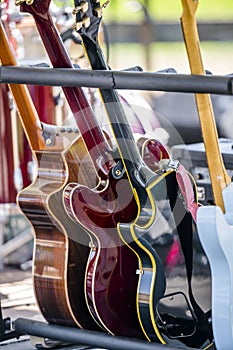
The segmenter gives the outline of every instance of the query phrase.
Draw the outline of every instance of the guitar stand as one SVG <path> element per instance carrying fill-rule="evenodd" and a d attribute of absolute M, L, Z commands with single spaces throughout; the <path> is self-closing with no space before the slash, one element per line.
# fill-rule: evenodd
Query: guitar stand
<path fill-rule="evenodd" d="M 72 344 L 80 344 L 88 346 L 99 347 L 102 349 L 117 350 L 166 350 L 184 350 L 184 348 L 163 345 L 155 343 L 151 343 L 141 340 L 126 338 L 127 337 L 114 336 L 103 333 L 57 325 L 47 324 L 48 323 L 23 318 L 19 318 L 12 322 L 10 318 L 3 319 L 1 308 L 0 306 L 0 342 L 16 338 L 20 338 L 20 336 L 27 335 L 49 339 L 71 345 Z M 188 349 L 197 350 L 199 349 L 189 348 L 185 347 Z"/>
<path fill-rule="evenodd" d="M 174 70 L 169 70 L 156 73 L 150 73 L 137 71 L 96 71 L 80 69 L 52 68 L 32 67 L 0 66 L 0 83 L 31 84 L 49 86 L 76 86 L 111 89 L 127 89 L 136 90 L 159 91 L 185 92 L 192 93 L 210 93 L 228 95 L 233 95 L 233 77 L 229 76 L 218 76 L 210 75 L 202 76 L 183 74 L 174 74 Z M 1 308 L 0 311 L 0 342 L 26 335 L 43 338 L 70 344 L 78 344 L 112 350 L 170 350 L 172 349 L 181 350 L 185 348 L 170 346 L 157 343 L 152 343 L 142 340 L 110 335 L 103 333 L 50 324 L 29 319 L 19 318 L 13 321 L 9 318 L 3 319 Z M 191 349 L 186 346 L 185 349 Z"/>

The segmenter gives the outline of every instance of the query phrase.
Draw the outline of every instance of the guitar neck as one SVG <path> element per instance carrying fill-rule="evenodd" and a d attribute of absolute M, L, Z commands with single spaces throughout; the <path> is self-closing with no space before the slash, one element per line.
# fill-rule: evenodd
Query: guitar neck
<path fill-rule="evenodd" d="M 19 116 L 25 132 L 29 143 L 32 150 L 44 150 L 44 140 L 42 134 L 42 130 L 40 121 L 28 90 L 25 85 L 10 84 L 9 86 L 13 96 L 19 112 Z M 0 59 L 2 64 L 11 66 L 17 64 L 15 59 L 14 54 L 9 44 L 9 41 L 5 32 L 2 22 L 0 20 L 0 43 L 1 41 L 0 50 Z"/>
<path fill-rule="evenodd" d="M 95 166 L 97 167 L 96 160 L 107 153 L 109 150 L 109 146 L 103 133 L 100 128 L 82 88 L 74 87 L 62 87 L 68 103 L 73 114 L 77 125 Z M 39 33 L 52 64 L 56 68 L 74 68 L 65 48 L 57 29 L 54 24 L 48 9 L 48 3 L 44 2 L 44 0 L 37 0 L 31 5 L 27 5 L 25 2 L 20 5 L 21 12 L 27 12 L 31 13 L 35 21 Z"/>
<path fill-rule="evenodd" d="M 223 189 L 230 184 L 231 180 L 225 169 L 219 146 L 217 129 L 210 97 L 208 94 L 196 94 L 195 96 L 200 122 L 205 148 L 208 165 L 213 191 L 215 202 L 215 204 L 221 207 L 224 212 L 224 206 L 222 194 Z M 198 4 L 198 0 L 182 0 L 183 12 L 181 19 L 181 24 L 189 62 L 190 68 L 192 74 L 203 75 L 205 74 L 201 55 L 200 44 L 196 20 L 195 17 L 195 12 Z"/>
<path fill-rule="evenodd" d="M 127 118 L 118 94 L 116 90 L 112 89 L 99 89 L 100 93 L 102 97 L 113 132 L 117 142 L 119 151 L 121 155 L 122 159 L 130 161 L 129 165 L 132 171 L 132 166 L 135 166 L 143 161 L 142 160 L 135 142 L 133 134 L 131 129 L 128 123 Z M 93 40 L 86 35 L 82 35 L 83 43 L 88 58 L 91 66 L 93 70 L 108 70 L 109 68 L 106 62 L 101 48 L 97 40 Z M 126 162 L 126 168 L 128 163 Z"/>

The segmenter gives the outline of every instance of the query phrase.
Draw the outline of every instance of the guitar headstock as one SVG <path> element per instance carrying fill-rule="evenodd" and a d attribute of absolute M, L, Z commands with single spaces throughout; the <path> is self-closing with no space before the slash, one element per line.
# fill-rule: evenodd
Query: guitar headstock
<path fill-rule="evenodd" d="M 28 13 L 32 15 L 38 15 L 36 16 L 45 15 L 49 15 L 49 9 L 51 2 L 51 0 L 15 0 L 15 5 L 21 6 L 20 7 L 20 12 Z"/>
<path fill-rule="evenodd" d="M 100 24 L 102 19 L 103 10 L 107 7 L 111 0 L 108 0 L 101 5 L 101 0 L 74 0 L 75 7 L 72 13 L 75 15 L 76 19 L 75 30 L 82 36 L 80 37 L 86 36 L 95 41 L 96 41 L 98 35 L 99 29 Z"/>
<path fill-rule="evenodd" d="M 183 15 L 191 16 L 191 17 L 195 16 L 196 11 L 198 6 L 198 0 L 181 0 L 183 8 Z"/>

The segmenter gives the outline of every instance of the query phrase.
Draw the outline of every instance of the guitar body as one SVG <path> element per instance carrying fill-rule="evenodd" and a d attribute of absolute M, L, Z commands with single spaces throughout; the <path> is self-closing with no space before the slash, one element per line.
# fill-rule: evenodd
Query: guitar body
<path fill-rule="evenodd" d="M 28 187 L 20 192 L 18 196 L 18 203 L 23 212 L 32 224 L 35 231 L 34 264 L 33 271 L 34 287 L 36 298 L 40 309 L 47 322 L 81 327 L 87 329 L 98 330 L 99 328 L 91 316 L 86 305 L 83 287 L 85 277 L 86 263 L 89 258 L 90 250 L 89 246 L 91 239 L 87 232 L 78 224 L 72 221 L 66 214 L 62 205 L 62 193 L 64 185 L 69 181 L 82 176 L 79 172 L 78 163 L 86 156 L 83 143 L 79 137 L 73 146 L 75 150 L 79 149 L 79 158 L 77 158 L 77 151 L 72 154 L 72 147 L 62 152 L 53 150 L 40 152 L 34 152 L 38 165 L 38 175 L 35 181 Z"/>
<path fill-rule="evenodd" d="M 119 181 L 110 174 L 105 187 L 92 189 L 72 183 L 66 186 L 64 193 L 64 202 L 66 210 L 72 219 L 78 221 L 89 231 L 93 238 L 93 244 L 87 265 L 86 281 L 85 282 L 87 303 L 93 316 L 105 329 L 108 333 L 139 337 L 143 337 L 142 331 L 139 327 L 136 303 L 138 281 L 141 277 L 141 290 L 145 289 L 144 283 L 150 287 L 148 276 L 141 276 L 137 273 L 139 268 L 137 256 L 133 253 L 132 246 L 128 247 L 121 239 L 117 227 L 118 223 L 123 221 L 128 222 L 134 221 L 138 212 L 138 206 L 132 194 L 132 190 L 128 181 L 124 175 Z M 156 169 L 156 165 L 162 157 L 169 157 L 167 151 L 159 141 L 153 139 L 149 140 L 143 137 L 138 140 L 138 147 L 142 152 L 147 162 Z M 157 273 L 156 278 L 159 284 L 156 296 L 157 299 L 163 295 L 165 283 L 161 268 L 156 268 Z M 151 246 L 147 249 L 151 250 L 157 265 L 161 265 L 160 260 Z M 141 249 L 144 265 L 149 264 L 150 260 L 145 252 Z M 131 244 L 135 240 L 131 237 Z M 136 244 L 138 252 L 140 248 Z"/>
<path fill-rule="evenodd" d="M 232 248 L 233 226 L 233 213 L 232 200 L 233 188 L 232 184 L 223 191 L 223 196 L 226 213 L 224 215 L 219 207 L 215 206 L 201 207 L 198 212 L 197 221 L 198 233 L 204 249 L 209 260 L 210 264 L 212 279 L 212 317 L 214 337 L 217 349 L 221 349 L 225 350 L 232 349 L 233 345 L 232 322 L 233 324 L 232 306 L 233 284 L 233 261 Z"/>
<path fill-rule="evenodd" d="M 132 191 L 127 179 L 123 178 L 121 182 L 111 177 L 102 191 L 94 190 L 78 185 L 69 185 L 65 188 L 64 195 L 64 201 L 67 211 L 93 235 L 95 242 L 92 248 L 87 266 L 86 285 L 85 283 L 87 300 L 90 310 L 93 315 L 103 326 L 107 332 L 114 334 L 136 337 L 144 337 L 138 321 L 135 301 L 138 277 L 136 273 L 138 266 L 138 262 L 134 253 L 123 243 L 119 237 L 116 226 L 120 220 L 129 221 L 134 220 L 137 213 L 137 206 L 132 195 Z M 124 191 L 125 196 L 119 196 L 120 192 Z"/>

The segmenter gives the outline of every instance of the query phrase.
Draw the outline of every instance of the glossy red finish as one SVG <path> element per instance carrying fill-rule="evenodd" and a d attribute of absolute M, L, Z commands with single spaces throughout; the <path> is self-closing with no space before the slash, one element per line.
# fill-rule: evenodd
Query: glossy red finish
<path fill-rule="evenodd" d="M 102 152 L 102 155 L 109 149 L 109 147 L 106 140 L 93 114 L 87 99 L 82 89 L 73 87 L 63 87 L 63 90 L 72 112 L 74 115 L 78 128 L 84 139 L 88 150 L 95 163 L 98 158 Z M 36 24 L 46 50 L 53 66 L 57 68 L 74 68 L 61 39 L 49 13 L 49 7 L 51 0 L 37 0 L 31 5 L 27 5 L 25 2 L 20 5 L 20 11 L 30 13 L 34 17 Z"/>
<path fill-rule="evenodd" d="M 8 96 L 9 92 L 8 86 L 4 84 L 0 84 L 0 146 L 1 144 L 0 151 L 0 203 L 15 203 L 17 194 L 14 183 L 14 161 L 12 137 L 12 131 L 11 118 L 9 104 L 9 100 Z"/>
<path fill-rule="evenodd" d="M 101 191 L 95 191 L 83 186 L 71 187 L 69 192 L 69 185 L 65 192 L 64 196 L 66 208 L 72 208 L 74 217 L 77 221 L 81 223 L 96 236 L 96 243 L 92 249 L 87 266 L 86 288 L 88 303 L 91 311 L 98 321 L 102 323 L 105 329 L 111 333 L 126 336 L 144 338 L 137 316 L 136 303 L 136 293 L 138 281 L 138 276 L 136 272 L 138 268 L 138 260 L 136 256 L 121 240 L 116 228 L 118 222 L 130 222 L 135 219 L 138 211 L 138 207 L 132 194 L 132 190 L 127 179 L 123 178 L 119 181 L 112 178 L 107 184 L 105 189 Z"/>
<path fill-rule="evenodd" d="M 55 117 L 55 105 L 53 95 L 53 87 L 49 86 L 48 86 L 29 85 L 31 86 L 28 87 L 34 104 L 38 114 L 41 121 L 42 122 L 49 124 L 56 124 Z"/>

